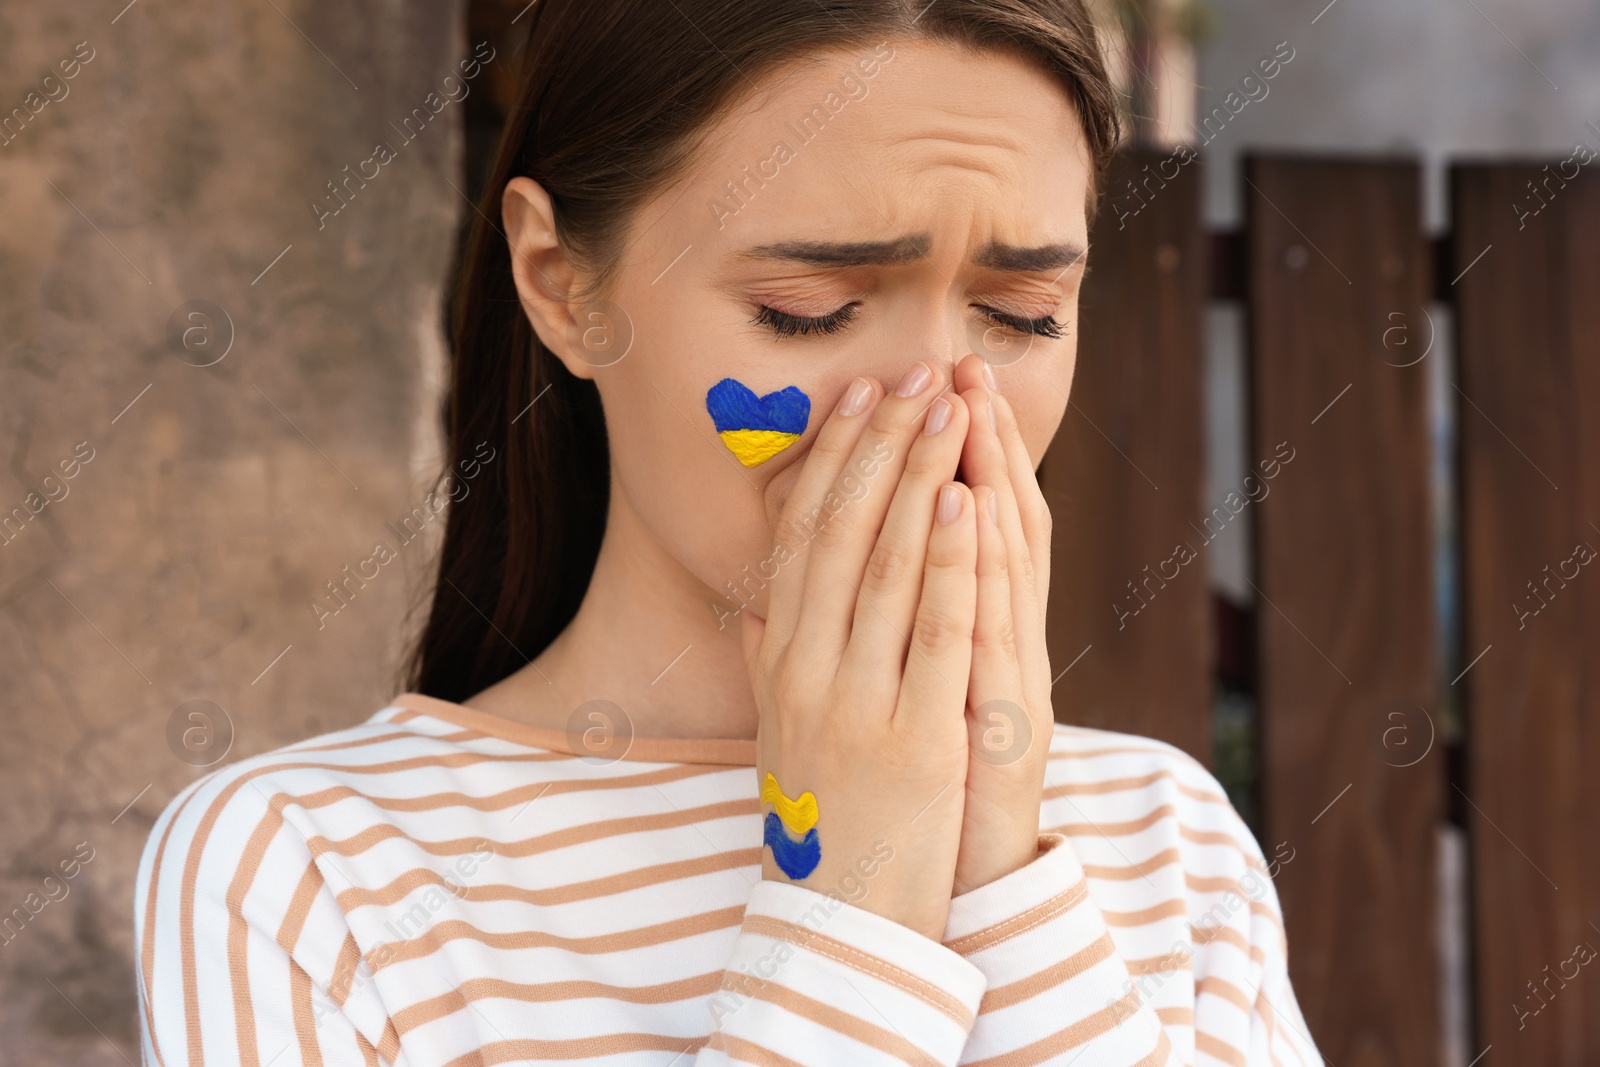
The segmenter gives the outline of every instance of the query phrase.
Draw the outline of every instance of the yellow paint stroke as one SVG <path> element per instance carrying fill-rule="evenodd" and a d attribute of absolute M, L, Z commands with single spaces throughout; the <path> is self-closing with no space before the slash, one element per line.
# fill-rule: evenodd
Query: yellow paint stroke
<path fill-rule="evenodd" d="M 745 467 L 753 467 L 765 462 L 790 446 L 801 435 L 773 430 L 740 429 L 721 431 L 719 435 L 728 447 Z"/>
<path fill-rule="evenodd" d="M 796 800 L 789 799 L 782 791 L 775 777 L 769 772 L 765 777 L 760 798 L 762 802 L 772 804 L 785 827 L 795 834 L 803 836 L 815 826 L 818 820 L 818 809 L 816 799 L 810 791 L 803 792 Z"/>

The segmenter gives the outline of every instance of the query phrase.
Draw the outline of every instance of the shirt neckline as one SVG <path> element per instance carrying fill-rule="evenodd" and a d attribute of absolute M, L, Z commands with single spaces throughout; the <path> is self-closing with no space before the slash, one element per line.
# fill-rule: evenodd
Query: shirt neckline
<path fill-rule="evenodd" d="M 407 691 L 396 696 L 389 704 L 522 745 L 577 756 L 587 755 L 575 752 L 565 732 L 520 722 L 498 715 L 420 693 Z M 645 762 L 754 766 L 756 762 L 756 743 L 754 739 L 634 737 L 617 759 Z"/>

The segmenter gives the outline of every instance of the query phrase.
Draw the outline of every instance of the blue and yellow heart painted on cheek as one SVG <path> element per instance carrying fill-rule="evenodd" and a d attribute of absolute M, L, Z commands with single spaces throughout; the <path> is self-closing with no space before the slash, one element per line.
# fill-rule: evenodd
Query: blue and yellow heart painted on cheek
<path fill-rule="evenodd" d="M 753 467 L 769 460 L 793 444 L 806 431 L 810 410 L 810 398 L 796 386 L 790 386 L 759 397 L 744 384 L 732 378 L 724 378 L 708 390 L 706 402 L 718 435 L 744 466 Z"/>

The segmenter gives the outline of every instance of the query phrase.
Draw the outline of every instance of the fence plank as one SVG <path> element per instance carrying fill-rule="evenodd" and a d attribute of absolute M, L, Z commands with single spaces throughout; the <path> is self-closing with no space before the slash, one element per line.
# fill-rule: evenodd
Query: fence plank
<path fill-rule="evenodd" d="M 1281 461 L 1259 502 L 1248 505 L 1256 534 L 1264 850 L 1285 859 L 1276 883 L 1286 912 L 1292 980 L 1311 1031 L 1328 1060 L 1341 1066 L 1438 1063 L 1440 1028 L 1435 936 L 1435 830 L 1442 808 L 1443 745 L 1433 743 L 1436 654 L 1429 511 L 1425 365 L 1420 363 L 1432 264 L 1419 219 L 1420 173 L 1415 163 L 1251 157 L 1244 166 L 1254 461 Z"/>
<path fill-rule="evenodd" d="M 1200 511 L 1202 443 L 1201 364 L 1208 247 L 1201 228 L 1199 162 L 1181 164 L 1165 155 L 1128 152 L 1115 162 L 1090 239 L 1089 271 L 1081 297 L 1081 334 L 1069 406 L 1039 475 L 1054 517 L 1049 637 L 1057 715 L 1061 721 L 1158 737 L 1210 764 L 1210 617 L 1205 565 L 1183 567 L 1173 581 L 1155 573 Z"/>
<path fill-rule="evenodd" d="M 1467 817 L 1472 846 L 1478 1037 L 1499 1063 L 1600 1063 L 1600 963 L 1585 968 L 1573 950 L 1586 943 L 1588 959 L 1600 950 L 1600 809 L 1594 794 L 1595 768 L 1600 760 L 1600 565 L 1573 558 L 1578 545 L 1600 552 L 1600 179 L 1589 169 L 1564 182 L 1556 161 L 1545 170 L 1536 165 L 1461 165 L 1452 170 L 1459 337 L 1458 419 L 1461 469 L 1464 614 L 1462 659 L 1467 701 Z"/>

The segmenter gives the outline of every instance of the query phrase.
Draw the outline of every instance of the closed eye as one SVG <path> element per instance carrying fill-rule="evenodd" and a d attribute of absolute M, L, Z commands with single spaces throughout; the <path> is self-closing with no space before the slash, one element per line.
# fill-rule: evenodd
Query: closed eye
<path fill-rule="evenodd" d="M 1063 335 L 1065 327 L 1052 316 L 1044 316 L 1037 318 L 1029 318 L 1012 315 L 974 304 L 993 323 L 1024 333 L 1052 338 L 1057 338 Z"/>
<path fill-rule="evenodd" d="M 855 315 L 858 305 L 852 302 L 826 315 L 815 317 L 796 316 L 762 304 L 752 322 L 770 327 L 777 336 L 789 336 L 814 333 L 831 334 L 843 329 Z"/>
<path fill-rule="evenodd" d="M 857 313 L 860 304 L 853 302 L 825 315 L 812 317 L 793 315 L 762 304 L 751 322 L 769 327 L 777 337 L 814 334 L 832 334 L 844 329 Z M 989 322 L 1021 333 L 1057 339 L 1065 334 L 1065 326 L 1050 315 L 1034 318 L 1013 315 L 982 305 L 973 305 Z"/>

